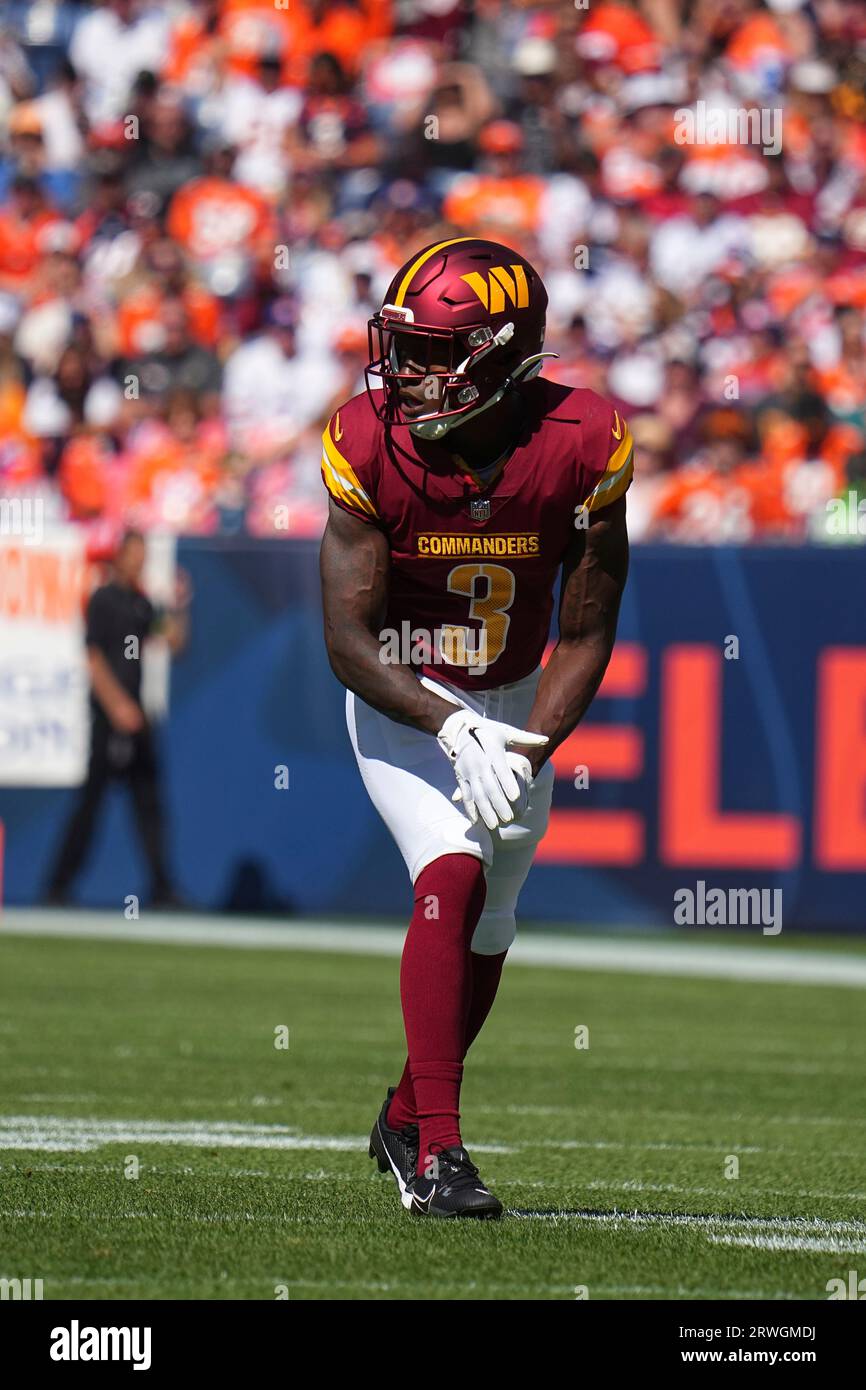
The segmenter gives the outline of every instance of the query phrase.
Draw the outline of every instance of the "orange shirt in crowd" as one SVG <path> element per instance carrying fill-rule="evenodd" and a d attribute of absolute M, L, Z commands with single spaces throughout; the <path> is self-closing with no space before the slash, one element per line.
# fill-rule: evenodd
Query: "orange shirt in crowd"
<path fill-rule="evenodd" d="M 118 341 L 119 352 L 124 356 L 130 357 L 153 351 L 158 338 L 160 320 L 165 297 L 155 285 L 149 284 L 131 292 L 120 304 L 117 317 Z M 214 350 L 219 342 L 220 312 L 218 299 L 199 286 L 190 284 L 180 296 L 187 311 L 191 336 L 203 347 Z"/>
<path fill-rule="evenodd" d="M 374 37 L 368 17 L 362 10 L 340 4 L 338 1 L 327 6 L 321 24 L 313 25 L 307 6 L 299 6 L 299 23 L 294 35 L 294 41 L 284 52 L 283 77 L 288 84 L 301 86 L 305 84 L 310 62 L 316 53 L 328 52 L 337 57 L 346 72 L 355 74 L 365 49 Z"/>
<path fill-rule="evenodd" d="M 0 384 L 0 439 L 22 432 L 22 423 L 24 407 L 26 399 L 26 391 L 22 383 L 17 380 L 8 380 Z"/>
<path fill-rule="evenodd" d="M 814 375 L 819 391 L 825 398 L 830 409 L 838 415 L 848 415 L 866 409 L 866 366 L 862 363 L 852 364 L 844 360 L 831 367 L 815 371 Z"/>
<path fill-rule="evenodd" d="M 540 178 L 527 174 L 507 178 L 485 175 L 466 174 L 457 179 L 445 199 L 443 210 L 445 219 L 462 228 L 472 229 L 479 236 L 489 236 L 513 245 L 513 239 L 532 235 L 539 226 L 545 183 Z"/>
<path fill-rule="evenodd" d="M 283 81 L 290 85 L 305 86 L 311 58 L 318 52 L 333 53 L 348 73 L 354 74 L 368 45 L 391 32 L 390 0 L 368 0 L 357 7 L 342 4 L 337 0 L 326 7 L 320 23 L 314 24 L 309 5 L 302 0 L 292 0 L 280 6 L 261 0 L 224 0 L 218 31 L 224 50 L 227 69 L 233 73 L 254 76 L 262 53 L 275 54 L 283 61 Z M 196 36 L 189 22 L 186 28 L 176 27 L 168 71 L 187 72 L 195 62 Z M 200 28 L 198 44 L 206 42 L 204 32 Z"/>
<path fill-rule="evenodd" d="M 840 305 L 866 309 L 866 266 L 860 265 L 839 269 L 827 277 L 823 283 L 823 289 L 830 302 Z"/>
<path fill-rule="evenodd" d="M 656 497 L 652 516 L 653 528 L 682 542 L 697 544 L 714 539 L 719 542 L 729 539 L 746 539 L 753 533 L 754 525 L 751 514 L 751 499 L 746 491 L 735 487 L 735 477 L 704 464 L 693 464 L 675 471 L 665 480 Z"/>
<path fill-rule="evenodd" d="M 226 41 L 218 34 L 209 33 L 199 14 L 190 14 L 179 19 L 170 31 L 167 55 L 160 74 L 163 80 L 174 85 L 195 87 L 195 76 L 198 69 L 205 73 L 212 67 L 218 70 L 222 68 L 227 49 Z"/>
<path fill-rule="evenodd" d="M 767 54 L 774 54 L 781 58 L 792 57 L 792 48 L 774 17 L 763 11 L 751 15 L 736 29 L 727 46 L 726 57 L 729 63 L 738 68 L 751 67 Z"/>
<path fill-rule="evenodd" d="M 302 25 L 301 0 L 295 0 L 287 6 L 277 6 L 264 0 L 223 0 L 218 30 L 225 49 L 225 60 L 228 71 L 237 75 L 254 76 L 261 56 L 265 53 L 283 58 L 287 49 L 295 46 L 299 29 Z"/>
<path fill-rule="evenodd" d="M 727 473 L 702 463 L 686 466 L 671 473 L 660 486 L 653 511 L 654 529 L 681 542 L 694 543 L 758 539 L 764 536 L 798 538 L 804 534 L 809 517 L 845 487 L 845 463 L 851 451 L 851 436 L 835 438 L 830 430 L 818 460 L 804 460 L 800 427 L 782 431 L 776 439 L 769 439 L 762 459 L 744 462 Z"/>
<path fill-rule="evenodd" d="M 225 447 L 221 429 L 200 425 L 193 441 L 183 441 L 166 428 L 151 431 L 146 439 L 128 453 L 128 470 L 126 478 L 126 503 L 133 506 L 152 501 L 161 479 L 167 476 L 189 474 L 198 486 L 202 496 L 208 496 L 216 487 L 220 478 L 220 466 Z"/>
<path fill-rule="evenodd" d="M 112 489 L 112 474 L 116 467 L 116 457 L 107 440 L 100 436 L 87 434 L 71 438 L 64 447 L 58 471 L 58 480 L 73 519 L 79 520 L 105 513 L 116 513 L 116 487 Z"/>
<path fill-rule="evenodd" d="M 40 476 L 42 472 L 39 444 L 28 435 L 23 426 L 23 414 L 27 393 L 21 382 L 11 379 L 0 383 L 0 479 L 4 485 L 14 487 L 23 485 Z"/>
<path fill-rule="evenodd" d="M 655 33 L 648 23 L 634 10 L 620 4 L 602 4 L 590 9 L 578 35 L 578 51 L 584 59 L 601 63 L 615 63 L 628 74 L 654 69 L 660 65 L 661 48 Z"/>
<path fill-rule="evenodd" d="M 205 260 L 225 252 L 241 250 L 253 255 L 266 249 L 272 259 L 275 236 L 275 221 L 271 206 L 263 196 L 253 189 L 221 178 L 206 176 L 192 181 L 178 190 L 171 202 L 166 223 L 169 235 L 183 246 L 194 259 Z"/>
<path fill-rule="evenodd" d="M 14 286 L 23 285 L 39 266 L 45 251 L 46 232 L 53 226 L 63 221 L 57 212 L 46 208 L 29 219 L 21 219 L 16 215 L 13 207 L 8 205 L 0 211 L 0 275 Z"/>

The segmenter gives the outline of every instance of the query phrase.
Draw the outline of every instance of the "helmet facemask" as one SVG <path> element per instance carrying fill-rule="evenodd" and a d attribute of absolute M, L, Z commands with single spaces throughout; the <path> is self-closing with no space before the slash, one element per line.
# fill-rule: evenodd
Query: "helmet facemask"
<path fill-rule="evenodd" d="M 503 385 L 501 370 L 497 378 L 488 383 L 479 365 L 492 353 L 502 354 L 514 333 L 514 324 L 508 321 L 495 334 L 489 325 L 480 324 L 458 331 L 415 323 L 411 310 L 387 305 L 368 322 L 370 362 L 364 374 L 378 418 L 388 425 L 404 425 L 423 438 L 438 438 L 460 422 L 497 402 L 519 371 L 514 370 Z M 405 400 L 400 397 L 409 388 L 420 405 L 429 400 L 429 410 L 407 412 Z M 371 377 L 380 379 L 384 387 L 380 404 L 374 398 Z"/>

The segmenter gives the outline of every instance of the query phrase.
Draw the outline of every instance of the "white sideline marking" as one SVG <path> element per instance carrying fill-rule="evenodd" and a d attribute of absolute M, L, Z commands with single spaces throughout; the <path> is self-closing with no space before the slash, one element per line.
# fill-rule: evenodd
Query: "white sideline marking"
<path fill-rule="evenodd" d="M 746 1236 L 718 1236 L 712 1235 L 708 1238 L 712 1244 L 749 1248 L 774 1252 L 797 1251 L 832 1254 L 866 1254 L 866 1240 L 818 1239 L 789 1236 L 756 1237 Z"/>
<path fill-rule="evenodd" d="M 74 1117 L 20 1115 L 0 1118 L 0 1149 L 26 1149 L 66 1152 L 89 1152 L 107 1143 L 173 1144 L 200 1147 L 356 1152 L 368 1144 L 367 1136 L 319 1136 L 300 1133 L 294 1126 L 207 1121 L 102 1120 Z M 490 1154 L 504 1154 L 541 1148 L 559 1151 L 588 1150 L 718 1152 L 720 1144 L 632 1143 L 625 1141 L 523 1139 L 506 1144 L 497 1142 L 473 1142 L 473 1151 Z M 730 1146 L 740 1153 L 762 1153 L 764 1149 L 746 1145 Z"/>
<path fill-rule="evenodd" d="M 107 1144 L 164 1144 L 223 1149 L 234 1148 L 357 1152 L 366 1145 L 366 1137 L 301 1135 L 286 1126 L 216 1122 L 168 1122 L 152 1120 L 104 1120 L 50 1116 L 13 1116 L 0 1119 L 0 1150 L 91 1152 Z M 866 1253 L 866 1222 L 797 1217 L 755 1217 L 631 1211 L 555 1210 L 530 1211 L 511 1208 L 506 1213 L 516 1219 L 557 1223 L 572 1222 L 609 1227 L 615 1231 L 657 1229 L 671 1233 L 681 1228 L 704 1235 L 709 1243 L 772 1252 L 802 1252 L 857 1255 Z M 189 1214 L 179 1219 L 205 1224 L 237 1221 L 284 1225 L 301 1218 L 246 1211 Z M 692 1196 L 715 1196 L 714 1190 L 681 1188 L 671 1184 L 592 1182 L 585 1184 L 587 1191 L 603 1188 L 645 1192 L 674 1192 Z M 0 1212 L 0 1216 L 17 1219 L 53 1219 L 57 1214 L 45 1209 L 16 1208 Z M 505 1154 L 531 1145 L 473 1144 L 475 1152 Z M 121 1214 L 123 1220 L 151 1220 L 157 1212 L 128 1211 Z M 323 1171 L 300 1175 L 301 1180 L 330 1180 L 328 1174 Z M 541 1187 L 551 1184 L 505 1182 L 504 1186 Z M 247 1176 L 273 1176 L 245 1169 Z M 85 1171 L 85 1165 L 75 1165 L 75 1172 Z M 299 1175 L 288 1175 L 297 1182 Z"/>
<path fill-rule="evenodd" d="M 649 1183 L 638 1180 L 613 1181 L 600 1179 L 581 1184 L 585 1190 L 602 1190 L 642 1192 L 672 1192 L 680 1195 L 718 1197 L 725 1191 L 725 1186 L 701 1187 L 662 1183 Z M 833 1190 L 797 1189 L 782 1189 L 749 1185 L 750 1195 L 785 1197 L 796 1197 L 806 1199 L 828 1199 L 858 1201 L 866 1201 L 866 1192 L 842 1192 Z M 561 1184 L 544 1181 L 536 1185 L 561 1188 Z M 497 1186 L 503 1186 L 502 1180 L 497 1180 Z M 521 1185 L 516 1179 L 514 1185 Z"/>
<path fill-rule="evenodd" d="M 810 950 L 787 950 L 774 942 L 763 947 L 709 946 L 696 941 L 686 945 L 657 941 L 580 939 L 545 933 L 532 933 L 517 941 L 509 954 L 510 964 L 627 973 L 866 988 L 866 956 Z M 281 923 L 233 917 L 229 920 L 206 915 L 162 913 L 128 922 L 117 912 L 7 908 L 0 916 L 0 934 L 26 935 L 250 949 L 275 949 L 395 957 L 401 955 L 404 931 L 394 927 L 373 928 L 303 920 Z"/>
<path fill-rule="evenodd" d="M 355 1153 L 366 1150 L 367 1136 L 321 1136 L 301 1133 L 291 1126 L 213 1121 L 103 1120 L 92 1118 L 17 1115 L 0 1118 L 0 1152 L 91 1153 L 108 1144 L 172 1145 L 213 1149 L 244 1149 L 301 1152 L 336 1152 Z M 472 1152 L 500 1156 L 542 1148 L 560 1151 L 583 1149 L 717 1151 L 720 1145 L 662 1143 L 658 1144 L 620 1141 L 539 1141 L 528 1139 L 505 1143 L 494 1141 L 472 1141 Z M 579 1184 L 584 1191 L 663 1192 L 697 1196 L 717 1196 L 722 1189 L 628 1180 L 618 1181 L 595 1179 Z M 772 1189 L 752 1188 L 755 1195 L 866 1200 L 862 1192 Z M 543 1181 L 501 1180 L 500 1185 L 539 1188 L 561 1186 Z M 275 1176 L 263 1170 L 233 1170 L 220 1176 Z M 739 1145 L 737 1153 L 785 1153 L 785 1149 L 764 1149 Z M 42 1165 L 64 1171 L 94 1171 L 93 1166 Z M 178 1171 L 189 1174 L 195 1171 L 187 1166 Z M 307 1173 L 300 1176 L 311 1180 L 318 1175 Z M 11 1165 L 0 1163 L 0 1172 Z M 113 1171 L 111 1165 L 99 1171 Z"/>
<path fill-rule="evenodd" d="M 534 1211 L 506 1208 L 505 1215 L 514 1219 L 549 1222 L 555 1225 L 567 1221 L 608 1227 L 618 1232 L 628 1229 L 662 1230 L 670 1234 L 679 1229 L 704 1235 L 708 1243 L 776 1252 L 858 1254 L 866 1252 L 866 1223 L 818 1220 L 802 1218 L 741 1218 L 714 1216 L 694 1216 L 684 1213 L 602 1212 L 565 1210 Z M 180 1223 L 218 1225 L 242 1222 L 260 1225 L 325 1224 L 331 1219 L 325 1215 L 304 1215 L 264 1213 L 247 1210 L 174 1213 L 172 1219 Z M 0 1217 L 10 1220 L 57 1220 L 58 1210 L 18 1207 L 0 1210 Z M 126 1221 L 151 1221 L 165 1215 L 160 1210 L 132 1210 L 115 1213 L 112 1219 Z M 106 1217 L 101 1208 L 93 1211 L 82 1209 L 78 1213 L 79 1218 Z"/>
<path fill-rule="evenodd" d="M 207 1148 L 235 1148 L 356 1152 L 366 1149 L 369 1136 L 314 1136 L 302 1134 L 290 1126 L 220 1122 L 82 1119 L 50 1116 L 0 1116 L 0 1150 L 22 1150 L 68 1152 L 90 1152 L 108 1144 L 168 1144 Z M 477 1144 L 473 1147 L 479 1152 L 502 1154 L 512 1152 L 512 1147 L 498 1144 Z"/>
<path fill-rule="evenodd" d="M 611 1227 L 618 1230 L 630 1227 L 651 1227 L 670 1230 L 680 1227 L 705 1232 L 710 1243 L 747 1246 L 770 1250 L 799 1250 L 832 1253 L 861 1253 L 866 1250 L 866 1223 L 854 1221 L 835 1221 L 795 1217 L 751 1217 L 695 1216 L 687 1213 L 603 1212 L 563 1210 L 559 1211 L 523 1211 L 519 1209 L 507 1209 L 508 1215 L 524 1220 L 571 1221 Z"/>

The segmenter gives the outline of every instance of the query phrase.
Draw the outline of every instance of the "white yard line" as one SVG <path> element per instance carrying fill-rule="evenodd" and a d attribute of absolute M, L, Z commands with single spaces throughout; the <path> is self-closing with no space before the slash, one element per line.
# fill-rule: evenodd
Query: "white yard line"
<path fill-rule="evenodd" d="M 174 1145 L 197 1148 L 356 1152 L 366 1147 L 368 1136 L 308 1134 L 291 1125 L 205 1120 L 108 1119 L 54 1115 L 18 1115 L 0 1116 L 0 1151 L 91 1152 L 107 1144 Z M 785 1154 L 786 1149 L 731 1143 L 673 1142 L 577 1139 L 554 1140 L 526 1138 L 509 1141 L 479 1140 L 472 1143 L 473 1152 L 498 1155 L 545 1149 L 563 1152 L 587 1150 L 696 1153 Z M 859 1150 L 836 1150 L 837 1154 L 859 1154 Z"/>
<path fill-rule="evenodd" d="M 56 1152 L 90 1152 L 108 1144 L 161 1144 L 220 1149 L 242 1148 L 305 1151 L 331 1151 L 356 1153 L 366 1148 L 369 1136 L 335 1136 L 305 1135 L 290 1126 L 220 1122 L 138 1120 L 107 1120 L 54 1116 L 19 1116 L 0 1116 L 0 1151 L 13 1150 Z M 502 1154 L 513 1152 L 511 1146 L 481 1143 L 473 1147 L 479 1152 Z"/>
<path fill-rule="evenodd" d="M 866 1224 L 860 1222 L 832 1221 L 802 1218 L 765 1218 L 694 1216 L 684 1213 L 604 1212 L 573 1210 L 532 1211 L 506 1208 L 506 1215 L 517 1220 L 539 1221 L 553 1224 L 574 1223 L 606 1227 L 616 1230 L 663 1230 L 669 1235 L 678 1230 L 704 1234 L 709 1243 L 765 1250 L 769 1252 L 800 1252 L 842 1254 L 866 1253 Z M 208 1225 L 240 1222 L 270 1225 L 327 1224 L 332 1218 L 324 1214 L 318 1216 L 252 1212 L 248 1210 L 197 1213 L 172 1211 L 171 1218 L 173 1222 Z M 58 1210 L 18 1207 L 0 1210 L 0 1218 L 20 1220 L 57 1220 Z M 124 1221 L 152 1221 L 166 1218 L 164 1211 L 156 1210 L 129 1210 L 113 1214 L 110 1219 Z M 78 1220 L 92 1216 L 104 1220 L 107 1213 L 102 1208 L 77 1211 Z"/>
<path fill-rule="evenodd" d="M 238 1123 L 223 1121 L 106 1120 L 52 1115 L 39 1116 L 0 1116 L 0 1150 L 88 1152 L 110 1143 L 171 1144 L 207 1148 L 236 1148 L 356 1152 L 367 1144 L 366 1136 L 323 1136 L 300 1133 L 295 1126 Z M 531 1138 L 504 1143 L 488 1141 L 473 1142 L 473 1152 L 499 1154 L 542 1148 L 560 1151 L 584 1150 L 705 1152 L 716 1153 L 733 1149 L 739 1154 L 765 1152 L 756 1146 L 682 1143 L 591 1140 L 555 1140 Z"/>
<path fill-rule="evenodd" d="M 140 1145 L 161 1144 L 213 1149 L 272 1149 L 296 1151 L 360 1152 L 367 1142 L 363 1136 L 304 1135 L 286 1126 L 197 1121 L 119 1120 L 46 1116 L 0 1117 L 0 1150 L 87 1153 L 109 1144 Z M 598 1211 L 587 1208 L 540 1210 L 512 1208 L 506 1213 L 516 1220 L 603 1226 L 619 1232 L 655 1230 L 672 1234 L 679 1230 L 702 1234 L 709 1243 L 778 1253 L 792 1252 L 860 1255 L 866 1253 L 866 1221 L 795 1217 L 757 1217 L 630 1210 Z M 318 1218 L 242 1210 L 174 1214 L 173 1220 L 201 1224 L 248 1222 L 280 1226 Z M 592 1181 L 585 1185 L 587 1192 L 600 1189 L 627 1194 L 674 1193 L 687 1197 L 709 1199 L 720 1195 L 711 1188 L 690 1188 L 667 1184 Z M 42 1208 L 16 1208 L 0 1212 L 0 1216 L 22 1220 L 56 1220 L 57 1212 Z M 529 1145 L 473 1144 L 474 1151 L 504 1155 Z M 129 1210 L 111 1219 L 142 1221 L 158 1219 L 160 1211 Z M 286 1176 L 286 1182 L 328 1179 L 324 1170 Z M 248 1176 L 270 1176 L 247 1168 Z M 818 1195 L 798 1191 L 797 1197 Z M 87 1166 L 78 1164 L 74 1171 L 83 1171 Z"/>
<path fill-rule="evenodd" d="M 548 1221 L 554 1223 L 573 1222 L 610 1227 L 617 1230 L 648 1227 L 672 1232 L 679 1228 L 705 1232 L 710 1243 L 741 1245 L 772 1250 L 812 1250 L 833 1253 L 861 1253 L 860 1248 L 866 1249 L 866 1222 L 838 1221 L 797 1217 L 742 1217 L 632 1211 L 599 1212 L 575 1210 L 530 1211 L 509 1208 L 508 1214 L 519 1219 Z"/>
<path fill-rule="evenodd" d="M 581 1190 L 598 1190 L 628 1192 L 666 1192 L 686 1196 L 720 1197 L 730 1185 L 725 1179 L 725 1186 L 709 1187 L 686 1186 L 666 1183 L 650 1183 L 637 1180 L 618 1181 L 599 1179 L 580 1183 Z M 780 1189 L 749 1184 L 748 1191 L 749 1196 L 797 1197 L 808 1200 L 819 1199 L 866 1201 L 866 1192 L 844 1192 L 832 1190 L 798 1189 Z M 561 1189 L 562 1184 L 544 1180 L 535 1185 Z M 508 1185 L 500 1180 L 496 1180 L 498 1186 Z M 513 1186 L 521 1186 L 519 1180 L 514 1180 Z"/>
<path fill-rule="evenodd" d="M 721 1236 L 711 1235 L 708 1240 L 713 1244 L 746 1248 L 774 1252 L 785 1252 L 794 1251 L 833 1254 L 866 1254 L 866 1240 L 824 1239 L 805 1238 L 793 1236 Z"/>
<path fill-rule="evenodd" d="M 695 942 L 678 944 L 650 940 L 591 939 L 533 932 L 518 939 L 508 956 L 513 964 L 611 972 L 866 988 L 866 956 L 805 950 L 786 950 L 777 937 L 762 947 L 710 946 Z M 395 957 L 402 953 L 403 931 L 393 927 L 375 928 L 305 920 L 265 923 L 259 919 L 227 918 L 189 914 L 145 914 L 137 921 L 126 921 L 120 911 L 99 913 L 86 911 L 6 908 L 0 916 L 0 934 L 252 949 L 275 949 Z"/>

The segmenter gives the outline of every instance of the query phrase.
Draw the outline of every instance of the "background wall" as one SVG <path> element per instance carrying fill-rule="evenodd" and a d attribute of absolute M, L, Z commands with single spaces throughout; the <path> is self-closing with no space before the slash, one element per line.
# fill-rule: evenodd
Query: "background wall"
<path fill-rule="evenodd" d="M 672 924 L 676 887 L 782 887 L 785 928 L 862 929 L 866 915 L 866 640 L 862 604 L 862 557 L 854 550 L 635 547 L 614 662 L 583 728 L 558 752 L 553 821 L 521 900 L 524 916 L 608 924 Z M 170 717 L 162 732 L 172 855 L 183 894 L 201 906 L 325 913 L 404 913 L 410 897 L 402 863 L 368 801 L 356 769 L 344 724 L 344 693 L 329 670 L 321 639 L 316 543 L 186 540 L 178 547 L 195 589 L 191 645 L 174 669 Z M 22 904 L 37 900 L 73 791 L 1 789 L 0 816 L 6 827 L 5 901 Z M 106 803 L 93 857 L 77 888 L 81 903 L 110 906 L 147 887 L 128 808 L 119 790 Z M 276 765 L 288 767 L 289 789 L 274 788 Z M 588 768 L 589 787 L 574 786 L 579 766 Z"/>

